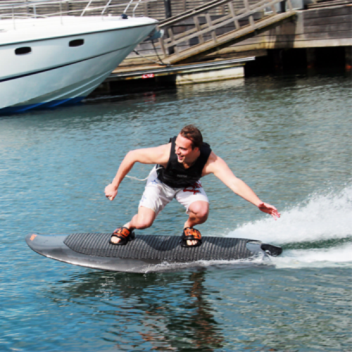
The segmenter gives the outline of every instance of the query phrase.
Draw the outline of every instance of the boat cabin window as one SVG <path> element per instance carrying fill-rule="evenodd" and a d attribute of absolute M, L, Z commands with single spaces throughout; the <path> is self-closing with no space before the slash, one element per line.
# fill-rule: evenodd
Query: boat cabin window
<path fill-rule="evenodd" d="M 71 47 L 75 47 L 80 46 L 84 44 L 84 40 L 82 39 L 75 39 L 77 40 L 73 40 L 69 42 L 69 46 Z"/>
<path fill-rule="evenodd" d="M 22 55 L 27 54 L 31 52 L 31 47 L 22 47 L 15 49 L 15 54 L 18 55 Z"/>

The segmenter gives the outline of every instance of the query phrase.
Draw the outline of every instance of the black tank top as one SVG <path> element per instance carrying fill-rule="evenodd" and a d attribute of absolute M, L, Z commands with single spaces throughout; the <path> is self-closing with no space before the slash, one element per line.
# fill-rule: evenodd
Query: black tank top
<path fill-rule="evenodd" d="M 175 142 L 177 137 L 176 136 L 170 139 L 171 145 L 170 157 L 166 168 L 159 165 L 156 166 L 161 169 L 157 170 L 158 175 L 158 179 L 167 185 L 171 187 L 176 188 L 188 187 L 192 185 L 199 180 L 202 174 L 203 169 L 209 157 L 211 150 L 209 144 L 205 143 L 200 147 L 200 155 L 192 166 L 186 169 L 183 164 L 178 162 L 176 153 L 175 152 Z"/>

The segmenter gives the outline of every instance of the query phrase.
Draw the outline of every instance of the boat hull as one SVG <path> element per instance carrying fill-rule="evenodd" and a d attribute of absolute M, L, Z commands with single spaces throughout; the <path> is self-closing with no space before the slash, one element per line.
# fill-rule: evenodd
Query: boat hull
<path fill-rule="evenodd" d="M 55 107 L 59 105 L 79 102 L 88 95 L 105 80 L 108 76 L 134 48 L 154 30 L 155 22 L 134 27 L 111 29 L 104 31 L 58 37 L 4 45 L 0 45 L 0 55 L 2 64 L 0 70 L 0 114 L 17 113 L 26 111 L 34 108 Z M 14 55 L 14 50 L 19 47 L 31 47 L 31 53 L 23 55 Z M 71 48 L 68 44 L 75 40 L 79 40 L 85 44 Z"/>

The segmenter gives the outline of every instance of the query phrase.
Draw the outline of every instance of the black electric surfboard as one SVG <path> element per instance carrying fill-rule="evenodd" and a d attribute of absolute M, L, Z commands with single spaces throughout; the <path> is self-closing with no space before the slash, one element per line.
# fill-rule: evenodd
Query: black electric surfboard
<path fill-rule="evenodd" d="M 92 268 L 113 271 L 144 273 L 148 271 L 173 270 L 184 267 L 203 267 L 202 261 L 226 261 L 269 256 L 278 256 L 283 252 L 281 248 L 253 240 L 236 238 L 212 237 L 203 237 L 201 246 L 190 248 L 180 247 L 180 236 L 136 235 L 135 239 L 122 246 L 109 244 L 111 233 L 76 233 L 68 235 L 51 235 L 29 234 L 26 238 L 26 242 L 32 250 L 46 257 L 72 264 Z"/>

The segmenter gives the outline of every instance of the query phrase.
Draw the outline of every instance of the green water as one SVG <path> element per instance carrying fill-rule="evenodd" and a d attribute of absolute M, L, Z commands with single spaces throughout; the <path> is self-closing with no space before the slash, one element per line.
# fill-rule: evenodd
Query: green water
<path fill-rule="evenodd" d="M 0 248 L 1 252 L 0 293 L 0 351 L 242 351 L 350 351 L 352 347 L 351 330 L 352 208 L 351 77 L 342 75 L 299 76 L 265 77 L 181 87 L 164 92 L 91 99 L 81 105 L 49 111 L 32 112 L 0 119 Z M 209 176 L 202 181 L 211 203 L 209 220 L 199 228 L 204 236 L 226 236 L 252 238 L 283 246 L 284 254 L 269 263 L 204 263 L 204 270 L 137 274 L 115 273 L 91 270 L 54 261 L 32 252 L 23 241 L 27 233 L 109 232 L 129 220 L 136 211 L 145 183 L 129 180 L 123 181 L 117 199 L 110 203 L 104 196 L 104 188 L 111 180 L 125 154 L 131 149 L 154 146 L 165 143 L 187 123 L 197 124 L 214 152 L 226 160 L 236 175 L 246 181 L 264 201 L 276 205 L 283 217 L 276 221 L 232 193 L 214 177 Z M 182 206 L 175 202 L 168 205 L 152 227 L 142 233 L 180 236 L 186 215 Z M 148 174 L 151 167 L 137 164 L 130 174 L 142 178 Z"/>

